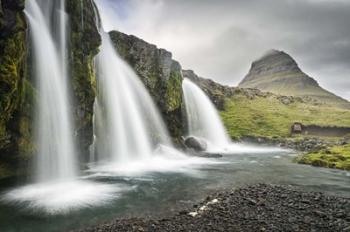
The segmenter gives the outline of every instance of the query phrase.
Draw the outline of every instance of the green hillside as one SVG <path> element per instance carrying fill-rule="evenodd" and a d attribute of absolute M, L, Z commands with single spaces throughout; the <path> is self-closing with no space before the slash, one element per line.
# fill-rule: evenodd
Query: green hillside
<path fill-rule="evenodd" d="M 336 107 L 332 107 L 328 105 L 318 105 L 311 102 L 305 102 L 300 98 L 291 98 L 292 100 L 286 104 L 280 97 L 275 95 L 257 96 L 250 98 L 242 94 L 236 94 L 225 100 L 225 110 L 220 112 L 224 122 L 224 123 L 229 133 L 232 138 L 238 138 L 244 136 L 269 137 L 290 137 L 290 127 L 295 122 L 300 122 L 307 125 L 312 124 L 328 126 L 350 126 L 350 111 Z"/>

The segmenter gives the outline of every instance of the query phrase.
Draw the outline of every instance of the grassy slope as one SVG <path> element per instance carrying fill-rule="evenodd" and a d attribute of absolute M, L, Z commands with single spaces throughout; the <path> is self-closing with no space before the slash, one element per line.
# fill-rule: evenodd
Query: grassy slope
<path fill-rule="evenodd" d="M 307 164 L 315 166 L 319 166 L 332 168 L 336 168 L 350 171 L 350 144 L 346 144 L 348 145 L 340 146 L 335 146 L 325 150 L 322 150 L 316 153 L 311 153 L 299 156 L 296 160 L 298 163 Z"/>
<path fill-rule="evenodd" d="M 234 97 L 227 99 L 225 104 L 226 110 L 220 113 L 225 125 L 229 133 L 232 138 L 238 138 L 244 136 L 275 137 L 289 137 L 291 124 L 295 122 L 300 122 L 304 124 L 330 125 L 335 126 L 350 126 L 350 111 L 343 109 L 327 106 L 322 106 L 299 102 L 295 102 L 288 105 L 282 104 L 275 96 L 269 97 L 256 97 L 253 99 L 249 99 L 242 95 L 235 95 Z"/>
<path fill-rule="evenodd" d="M 337 126 L 350 126 L 350 110 L 341 109 L 324 105 L 316 105 L 300 102 L 296 102 L 286 105 L 274 96 L 266 97 L 257 97 L 250 99 L 243 95 L 238 94 L 233 97 L 226 99 L 225 105 L 226 109 L 220 113 L 225 125 L 229 133 L 232 138 L 238 138 L 244 136 L 249 136 L 275 138 L 288 138 L 290 135 L 290 127 L 293 122 L 300 122 L 304 124 L 311 124 Z M 350 170 L 350 144 L 343 146 L 335 146 L 317 153 L 312 153 L 301 155 L 296 161 L 303 164 Z"/>

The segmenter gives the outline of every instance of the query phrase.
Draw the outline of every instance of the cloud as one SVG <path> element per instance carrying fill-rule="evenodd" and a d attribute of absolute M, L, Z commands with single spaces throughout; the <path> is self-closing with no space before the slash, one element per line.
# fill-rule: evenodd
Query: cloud
<path fill-rule="evenodd" d="M 332 1 L 320 0 L 286 0 L 282 1 L 276 0 L 200 0 L 179 0 L 175 1 L 167 0 L 96 0 L 103 17 L 103 21 L 106 30 L 116 29 L 129 34 L 133 34 L 170 51 L 183 67 L 193 69 L 201 76 L 210 78 L 225 84 L 236 85 L 244 76 L 248 72 L 251 62 L 259 57 L 267 50 L 274 48 L 285 51 L 294 57 L 304 71 L 317 80 L 324 87 L 350 100 L 350 31 L 348 25 L 350 21 L 350 2 L 343 0 Z"/>

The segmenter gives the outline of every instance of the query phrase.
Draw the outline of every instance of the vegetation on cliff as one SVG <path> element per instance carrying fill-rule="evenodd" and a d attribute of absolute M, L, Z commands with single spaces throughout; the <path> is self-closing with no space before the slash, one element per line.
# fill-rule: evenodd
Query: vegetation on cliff
<path fill-rule="evenodd" d="M 182 122 L 182 113 L 181 109 L 182 105 L 182 89 L 181 85 L 182 81 L 181 67 L 179 63 L 172 59 L 172 54 L 166 50 L 157 48 L 156 46 L 148 43 L 134 36 L 121 33 L 113 30 L 110 34 L 111 38 L 121 57 L 125 59 L 133 68 L 146 86 L 161 112 L 172 137 L 175 139 L 181 138 L 183 125 Z"/>
<path fill-rule="evenodd" d="M 31 157 L 35 150 L 33 139 L 33 110 L 35 106 L 36 91 L 32 82 L 30 60 L 29 44 L 26 37 L 27 31 L 27 23 L 23 12 L 24 8 L 24 0 L 1 0 L 0 5 L 0 109 L 0 179 L 6 177 L 11 176 L 18 172 L 19 163 L 26 163 Z M 67 12 L 70 16 L 70 31 L 68 40 L 70 53 L 69 54 L 69 61 L 72 93 L 73 93 L 74 110 L 77 140 L 81 151 L 87 151 L 88 147 L 92 142 L 92 126 L 93 104 L 95 97 L 95 77 L 93 63 L 94 56 L 98 53 L 98 48 L 100 44 L 100 36 L 95 24 L 96 18 L 93 1 L 76 1 L 67 1 Z"/>
<path fill-rule="evenodd" d="M 33 148 L 31 133 L 31 108 L 27 106 L 33 101 L 33 95 L 31 83 L 26 78 L 26 56 L 27 52 L 26 41 L 26 31 L 27 27 L 23 11 L 24 7 L 24 0 L 2 0 L 0 7 L 0 100 L 0 178 L 6 177 L 14 174 L 16 171 L 14 167 L 18 165 L 19 161 L 25 159 L 26 155 L 32 152 Z"/>
<path fill-rule="evenodd" d="M 70 34 L 69 45 L 70 52 L 69 59 L 71 80 L 74 103 L 73 109 L 77 136 L 77 140 L 79 149 L 82 153 L 86 153 L 92 142 L 93 132 L 92 120 L 94 99 L 96 95 L 96 80 L 93 61 L 96 54 L 101 43 L 101 39 L 96 24 L 96 17 L 94 8 L 95 8 L 93 1 L 79 1 L 67 1 L 67 11 L 70 16 Z"/>

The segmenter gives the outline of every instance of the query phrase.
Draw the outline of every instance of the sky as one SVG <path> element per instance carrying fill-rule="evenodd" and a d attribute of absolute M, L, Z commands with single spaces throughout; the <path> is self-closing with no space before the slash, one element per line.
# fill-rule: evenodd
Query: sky
<path fill-rule="evenodd" d="M 101 16 L 105 31 L 115 30 L 134 35 L 160 47 L 172 52 L 174 59 L 179 61 L 184 69 L 192 69 L 200 76 L 212 79 L 220 83 L 235 86 L 241 81 L 248 72 L 252 62 L 260 57 L 267 51 L 271 49 L 283 50 L 292 56 L 297 62 L 303 71 L 318 81 L 321 86 L 350 101 L 350 0 L 96 0 Z"/>

